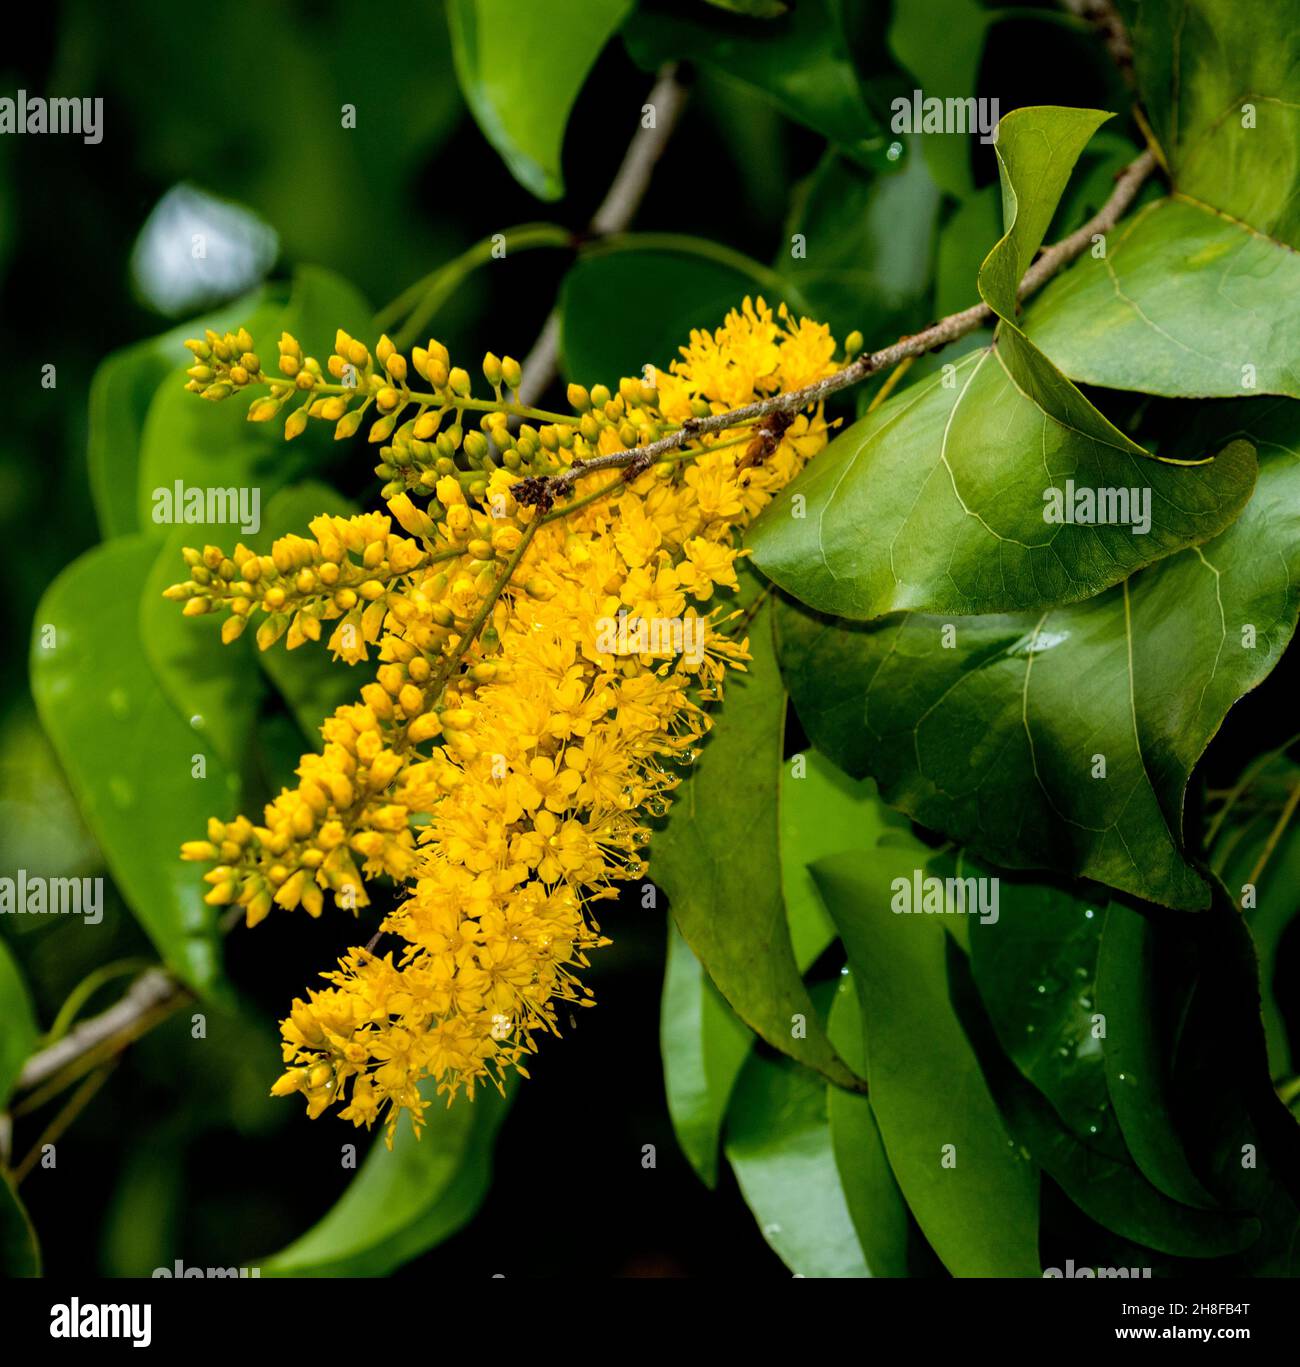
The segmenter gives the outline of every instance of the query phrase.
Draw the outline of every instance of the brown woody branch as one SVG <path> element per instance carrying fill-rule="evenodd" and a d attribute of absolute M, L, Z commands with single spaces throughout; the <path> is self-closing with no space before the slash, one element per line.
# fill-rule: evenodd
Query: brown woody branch
<path fill-rule="evenodd" d="M 648 189 L 652 173 L 666 146 L 686 103 L 687 91 L 679 78 L 676 63 L 663 66 L 645 102 L 655 111 L 653 127 L 638 126 L 609 189 L 589 223 L 584 238 L 591 240 L 627 230 Z M 518 403 L 532 407 L 553 381 L 558 371 L 559 325 L 558 313 L 552 311 L 522 365 L 523 380 L 518 393 Z"/>
<path fill-rule="evenodd" d="M 981 302 L 935 323 L 880 350 L 864 353 L 833 375 L 801 389 L 778 394 L 729 411 L 686 420 L 679 428 L 648 444 L 577 461 L 563 473 L 530 481 L 522 495 L 526 501 L 549 504 L 570 492 L 578 479 L 603 470 L 624 469 L 632 479 L 659 459 L 683 447 L 691 439 L 751 423 L 775 413 L 791 413 L 813 405 L 909 358 L 943 347 L 994 319 L 993 309 Z M 1143 152 L 1117 176 L 1115 187 L 1103 208 L 1078 230 L 1042 252 L 1025 273 L 1018 288 L 1018 298 L 1025 299 L 1091 244 L 1095 236 L 1109 231 L 1124 213 L 1157 163 L 1151 151 Z"/>

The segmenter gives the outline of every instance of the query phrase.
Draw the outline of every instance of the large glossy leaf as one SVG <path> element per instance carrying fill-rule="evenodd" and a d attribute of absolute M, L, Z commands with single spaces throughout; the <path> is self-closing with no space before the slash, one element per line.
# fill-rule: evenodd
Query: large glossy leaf
<path fill-rule="evenodd" d="M 456 71 L 465 98 L 481 130 L 518 181 L 539 199 L 556 200 L 564 194 L 561 157 L 564 134 L 574 102 L 601 50 L 632 8 L 632 0 L 553 0 L 545 5 L 521 5 L 511 0 L 449 0 L 448 13 Z"/>
<path fill-rule="evenodd" d="M 660 1021 L 660 1036 L 667 1104 L 677 1139 L 689 1162 L 706 1185 L 713 1188 L 717 1179 L 717 1154 L 724 1116 L 736 1080 L 753 1043 L 754 1035 L 731 1011 L 674 923 L 669 923 L 669 940 Z"/>
<path fill-rule="evenodd" d="M 1168 935 L 1161 936 L 1151 920 L 1116 902 L 1106 912 L 1096 971 L 1096 1009 L 1105 1020 L 1104 1065 L 1108 1093 L 1127 1146 L 1144 1175 L 1170 1198 L 1196 1207 L 1211 1204 L 1208 1194 L 1193 1172 L 1178 1134 L 1170 1091 L 1174 1040 L 1189 997 L 1186 975 L 1169 969 L 1185 968 L 1187 945 Z"/>
<path fill-rule="evenodd" d="M 0 940 L 0 1056 L 0 1111 L 4 1110 L 13 1086 L 27 1058 L 32 1051 L 39 1033 L 31 1000 L 19 967 L 4 941 Z"/>
<path fill-rule="evenodd" d="M 1027 327 L 1034 340 L 1069 376 L 1090 384 L 1180 397 L 1232 397 L 1255 393 L 1300 396 L 1300 321 L 1278 302 L 1300 294 L 1300 256 L 1294 248 L 1275 242 L 1180 194 L 1145 206 L 1111 235 L 1104 259 L 1086 258 L 1054 282 L 1028 315 Z"/>
<path fill-rule="evenodd" d="M 987 1088 L 976 1057 L 949 1002 L 943 928 L 938 917 L 892 915 L 890 908 L 892 879 L 911 876 L 918 857 L 915 847 L 881 844 L 871 857 L 837 856 L 816 863 L 813 874 L 844 940 L 863 1012 L 869 1095 L 894 1175 L 927 1240 L 949 1270 L 959 1276 L 1037 1276 L 1038 1174 L 1035 1165 L 1012 1141 Z"/>
<path fill-rule="evenodd" d="M 643 4 L 625 30 L 625 40 L 635 61 L 651 71 L 667 61 L 683 59 L 708 66 L 763 93 L 788 117 L 806 125 L 865 164 L 881 164 L 890 139 L 868 103 L 852 58 L 843 0 L 802 0 L 786 14 L 759 25 L 743 18 L 708 13 L 701 7 L 690 17 L 662 6 Z"/>
<path fill-rule="evenodd" d="M 908 1253 L 918 1241 L 906 1205 L 891 1168 L 869 1097 L 828 1086 L 828 1107 L 832 1148 L 844 1195 L 868 1269 L 874 1277 L 908 1276 L 914 1269 Z M 847 975 L 842 977 L 834 998 L 827 1029 L 835 1047 L 856 1071 L 866 1074 L 866 1058 L 860 1009 L 855 988 Z"/>
<path fill-rule="evenodd" d="M 1003 877 L 999 881 L 997 917 L 967 923 L 971 971 L 1003 1052 L 1054 1107 L 1063 1125 L 1087 1147 L 1117 1158 L 1126 1154 L 1108 1098 L 1103 1051 L 1105 1037 L 1098 1032 L 1096 997 L 1097 955 L 1108 896 L 1103 889 L 1092 900 L 1059 886 Z M 960 860 L 954 866 L 931 869 L 942 876 L 988 877 L 988 869 Z"/>
<path fill-rule="evenodd" d="M 780 791 L 780 821 L 781 883 L 796 961 L 803 972 L 813 964 L 836 935 L 809 866 L 824 856 L 855 850 L 865 855 L 887 831 L 910 831 L 910 823 L 883 803 L 872 780 L 856 782 L 844 775 L 825 755 L 811 751 L 788 760 L 782 768 Z"/>
<path fill-rule="evenodd" d="M 1087 256 L 1051 286 L 1032 310 L 1029 326 L 1035 340 L 1068 374 L 1089 383 L 1175 396 L 1238 396 L 1255 392 L 1300 396 L 1300 323 L 1278 302 L 1300 291 L 1300 62 L 1300 32 L 1284 6 L 1262 6 L 1246 20 L 1233 0 L 1151 0 L 1133 9 L 1136 64 L 1145 105 L 1172 179 L 1173 194 L 1144 208 L 1110 236 L 1103 257 Z"/>
<path fill-rule="evenodd" d="M 723 1116 L 736 1079 L 753 1042 L 753 1035 L 734 1015 L 675 926 L 671 926 L 660 1027 L 668 1108 L 680 1143 L 699 1176 L 711 1187 L 716 1179 L 716 1155 Z M 807 972 L 836 936 L 808 867 L 810 863 L 826 854 L 853 849 L 868 850 L 885 830 L 906 827 L 907 821 L 883 806 L 870 780 L 857 784 L 838 771 L 825 756 L 813 752 L 792 758 L 782 766 L 779 793 L 779 830 L 781 886 L 792 949 L 798 972 Z M 860 1040 L 842 1028 L 840 1034 L 860 1053 Z"/>
<path fill-rule="evenodd" d="M 1209 539 L 1236 517 L 1253 487 L 1254 461 L 1245 446 L 1231 446 L 1211 463 L 1190 468 L 1153 459 L 1103 417 L 1021 332 L 1015 318 L 1017 283 L 1038 249 L 1077 156 L 1105 114 L 1051 107 L 1017 110 L 1002 120 L 998 148 L 1007 230 L 983 262 L 978 281 L 981 296 L 1000 318 L 994 342 L 888 402 L 835 439 L 763 514 L 747 538 L 759 567 L 789 593 L 821 611 L 867 620 L 898 609 L 969 614 L 1024 610 L 1087 598 L 1176 549 Z M 1148 500 L 1149 523 L 1132 515 L 1126 522 L 1047 521 L 1051 489 L 1068 498 L 1069 481 L 1077 489 L 1134 491 L 1131 498 Z"/>
<path fill-rule="evenodd" d="M 10 1179 L 6 1174 L 0 1172 L 0 1273 L 6 1278 L 28 1278 L 41 1276 L 41 1256 L 36 1234 L 23 1204 Z"/>
<path fill-rule="evenodd" d="M 779 648 L 787 684 L 809 737 L 852 774 L 874 774 L 887 802 L 1006 866 L 1048 868 L 1092 878 L 1166 906 L 1198 909 L 1209 904 L 1209 888 L 1182 857 L 1182 809 L 1187 777 L 1233 703 L 1268 675 L 1292 636 L 1300 603 L 1300 459 L 1282 445 L 1296 429 L 1290 403 L 1246 407 L 1265 454 L 1258 488 L 1241 519 L 1208 545 L 1171 556 L 1098 598 L 1038 614 L 980 617 L 955 623 L 914 614 L 863 627 L 831 622 L 783 602 L 778 609 Z"/>
<path fill-rule="evenodd" d="M 1085 1214 L 1121 1236 L 1161 1252 L 1194 1258 L 1216 1258 L 1239 1252 L 1258 1240 L 1261 1228 L 1254 1218 L 1229 1212 L 1205 1211 L 1171 1201 L 1147 1181 L 1126 1156 L 1120 1160 L 1087 1144 L 1071 1133 L 1048 1101 L 1008 1063 L 981 1012 L 966 958 L 951 939 L 946 950 L 952 997 L 968 1036 L 978 1053 L 985 1078 L 1013 1135 Z"/>
<path fill-rule="evenodd" d="M 435 1099 L 425 1114 L 426 1123 L 420 1140 L 403 1122 L 390 1152 L 379 1135 L 341 1198 L 314 1227 L 281 1251 L 259 1262 L 265 1276 L 384 1276 L 449 1237 L 470 1220 L 485 1196 L 490 1182 L 494 1139 L 510 1103 L 491 1090 L 483 1090 L 470 1102 L 463 1097 L 450 1107 Z"/>
<path fill-rule="evenodd" d="M 1174 1121 L 1160 1090 L 1162 1050 L 1151 1032 L 1180 1017 L 1180 1002 L 1165 999 L 1166 981 L 1133 941 L 1147 923 L 1143 915 L 1084 885 L 1052 885 L 1004 876 L 997 881 L 997 919 L 968 920 L 970 952 L 969 971 L 998 1042 L 994 1051 L 1018 1067 L 1022 1080 L 1012 1077 L 1001 1058 L 986 1057 L 986 1073 L 1018 1137 L 1083 1210 L 1108 1228 L 1149 1247 L 1189 1257 L 1213 1257 L 1237 1250 L 1257 1237 L 1258 1229 L 1230 1212 L 1208 1212 L 1213 1202 L 1186 1165 Z M 931 863 L 933 872 L 990 878 L 989 871 L 978 864 L 943 870 Z M 1156 1181 L 1148 1168 L 1155 1154 L 1166 1181 Z M 1112 938 L 1103 957 L 1103 924 Z"/>
<path fill-rule="evenodd" d="M 178 857 L 182 841 L 201 837 L 209 816 L 227 817 L 235 804 L 239 784 L 203 736 L 171 708 L 149 667 L 139 632 L 139 602 L 158 547 L 151 538 L 136 536 L 115 540 L 86 553 L 60 574 L 37 607 L 31 657 L 32 687 L 39 713 L 80 804 L 82 814 L 100 844 L 114 880 L 168 965 L 200 991 L 215 985 L 219 969 L 214 912 L 202 902 L 206 887 Z M 197 756 L 203 756 L 205 777 L 193 777 Z"/>
<path fill-rule="evenodd" d="M 1241 7 L 1225 0 L 1122 0 L 1131 26 L 1137 74 L 1149 120 L 1180 192 L 1216 206 L 1227 215 L 1294 246 L 1300 245 L 1300 206 L 1293 191 L 1300 171 L 1300 107 L 1296 103 L 1300 34 L 1285 6 L 1252 7 L 1247 24 Z"/>
<path fill-rule="evenodd" d="M 761 607 L 749 627 L 752 658 L 747 674 L 729 682 L 722 716 L 677 796 L 665 827 L 651 843 L 651 875 L 667 894 L 679 929 L 737 1015 L 771 1045 L 844 1085 L 855 1086 L 854 1076 L 832 1050 L 813 1009 L 794 957 L 782 896 L 778 836 L 778 804 L 785 698 L 772 647 L 770 605 Z"/>
<path fill-rule="evenodd" d="M 727 1113 L 726 1152 L 743 1194 L 767 1241 L 792 1271 L 800 1276 L 860 1277 L 871 1275 L 857 1238 L 832 1145 L 828 1105 L 828 1088 L 823 1078 L 787 1059 L 764 1057 L 755 1053 L 746 1062 Z M 817 995 L 825 1002 L 830 994 L 824 985 Z"/>

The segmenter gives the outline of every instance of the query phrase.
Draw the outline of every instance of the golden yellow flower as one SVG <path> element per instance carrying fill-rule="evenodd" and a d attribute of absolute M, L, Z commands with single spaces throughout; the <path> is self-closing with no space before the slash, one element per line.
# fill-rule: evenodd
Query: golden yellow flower
<path fill-rule="evenodd" d="M 198 361 L 189 387 L 214 399 L 261 382 L 271 389 L 249 415 L 261 422 L 302 393 L 286 435 L 321 417 L 349 436 L 373 406 L 389 513 L 312 520 L 309 537 L 282 537 L 267 554 L 185 551 L 190 578 L 166 591 L 190 613 L 227 612 L 231 639 L 259 614 L 258 645 L 320 641 L 351 664 L 379 652 L 374 679 L 323 724 L 323 751 L 303 756 L 296 778 L 254 821 L 210 822 L 207 839 L 186 844 L 183 857 L 211 863 L 209 903 L 242 905 L 252 926 L 277 907 L 320 915 L 326 893 L 352 912 L 368 904 L 365 880 L 386 875 L 402 892 L 369 948 L 353 948 L 282 1022 L 285 1070 L 272 1092 L 303 1095 L 312 1117 L 332 1106 L 358 1127 L 409 1112 L 418 1131 L 427 1102 L 418 1085 L 427 1078 L 448 1098 L 525 1069 L 543 1034 L 559 1034 L 560 1008 L 593 1004 L 577 975 L 605 940 L 591 910 L 623 881 L 644 876 L 649 819 L 663 814 L 711 720 L 704 710 L 748 656 L 742 627 L 721 596 L 738 589 L 736 534 L 827 440 L 821 411 L 799 414 L 760 461 L 737 464 L 752 431 L 719 432 L 628 481 L 592 473 L 576 479 L 571 500 L 546 514 L 514 498 L 519 478 L 559 474 L 578 460 L 651 442 L 687 417 L 726 410 L 832 374 L 835 345 L 826 328 L 769 308 L 761 298 L 732 311 L 716 332 L 696 331 L 654 389 L 628 378 L 616 389 L 570 387 L 573 415 L 523 412 L 499 391 L 518 363 L 488 355 L 483 366 L 496 397 L 481 401 L 437 341 L 403 358 L 384 337 L 374 350 L 340 332 L 324 366 L 287 334 L 280 341 L 279 379 L 229 371 L 253 343 L 243 332 L 189 344 Z M 506 410 L 528 419 L 511 432 Z M 464 429 L 478 411 L 481 431 Z"/>

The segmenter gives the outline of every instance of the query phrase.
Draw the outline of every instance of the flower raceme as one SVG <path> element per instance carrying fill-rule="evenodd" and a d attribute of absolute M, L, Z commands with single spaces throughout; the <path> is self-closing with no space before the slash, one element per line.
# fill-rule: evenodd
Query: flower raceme
<path fill-rule="evenodd" d="M 272 1092 L 304 1095 L 313 1118 L 334 1104 L 357 1126 L 387 1120 L 389 1143 L 403 1108 L 420 1130 L 424 1079 L 449 1098 L 525 1070 L 542 1034 L 557 1034 L 557 1008 L 593 1003 L 577 975 L 604 939 L 592 911 L 621 881 L 644 876 L 648 821 L 664 812 L 703 735 L 729 668 L 743 669 L 748 645 L 723 595 L 736 591 L 737 534 L 828 439 L 820 407 L 799 414 L 753 457 L 753 427 L 714 433 L 638 472 L 579 475 L 560 506 L 525 498 L 528 486 L 592 457 L 646 445 L 687 421 L 816 382 L 842 365 L 827 327 L 771 310 L 761 298 L 732 311 L 717 331 L 696 331 L 668 370 L 609 389 L 569 386 L 570 413 L 543 413 L 510 399 L 522 379 L 517 362 L 488 354 L 482 370 L 493 397 L 475 398 L 468 375 L 436 340 L 404 357 L 383 337 L 373 351 L 341 331 L 323 367 L 286 333 L 279 342 L 278 378 L 267 377 L 246 331 L 192 341 L 189 389 L 210 400 L 258 390 L 248 418 L 267 422 L 289 408 L 284 434 L 292 439 L 313 419 L 334 422 L 337 438 L 351 437 L 371 410 L 388 512 L 314 519 L 308 537 L 284 536 L 263 556 L 242 547 L 185 551 L 190 578 L 166 591 L 188 614 L 225 613 L 222 638 L 231 642 L 255 619 L 259 647 L 320 641 L 349 665 L 377 656 L 376 676 L 322 725 L 323 751 L 302 757 L 297 782 L 265 807 L 262 820 L 210 821 L 206 839 L 184 845 L 183 858 L 210 863 L 208 903 L 241 906 L 251 927 L 277 907 L 320 915 L 327 897 L 352 912 L 368 904 L 365 881 L 386 874 L 402 894 L 369 945 L 352 949 L 281 1022 L 286 1070 Z"/>

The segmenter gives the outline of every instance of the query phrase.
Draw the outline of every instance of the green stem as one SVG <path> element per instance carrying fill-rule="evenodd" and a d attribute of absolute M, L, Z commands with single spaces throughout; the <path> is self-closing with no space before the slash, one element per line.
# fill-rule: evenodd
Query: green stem
<path fill-rule="evenodd" d="M 416 340 L 429 321 L 472 271 L 494 258 L 499 238 L 504 237 L 507 249 L 517 251 L 541 247 L 569 247 L 573 241 L 573 234 L 561 225 L 549 223 L 522 224 L 482 240 L 408 288 L 376 316 L 376 327 L 385 332 L 405 315 L 409 315 L 392 340 L 399 350 L 404 350 Z"/>
<path fill-rule="evenodd" d="M 83 1007 L 104 984 L 122 976 L 135 975 L 141 971 L 152 966 L 149 961 L 137 958 L 131 958 L 115 961 L 97 968 L 85 977 L 72 991 L 64 1001 L 49 1031 L 42 1042 L 42 1047 L 55 1043 L 68 1032 Z"/>
<path fill-rule="evenodd" d="M 497 600 L 511 579 L 541 524 L 542 519 L 536 517 L 524 530 L 519 544 L 506 561 L 502 571 L 460 637 L 455 648 L 440 667 L 437 680 L 439 687 L 445 687 L 455 673 L 458 666 L 484 626 Z"/>
<path fill-rule="evenodd" d="M 1274 760 L 1282 756 L 1300 740 L 1299 732 L 1275 749 L 1259 757 L 1248 766 L 1239 780 L 1229 792 L 1223 804 L 1210 823 L 1205 836 L 1205 845 L 1207 849 L 1212 846 L 1227 817 L 1241 798 Z"/>
<path fill-rule="evenodd" d="M 112 1071 L 116 1060 L 106 1064 L 86 1079 L 46 1128 L 21 1162 L 13 1171 L 13 1186 L 18 1187 L 35 1167 L 46 1145 L 55 1143 L 92 1099 Z"/>
<path fill-rule="evenodd" d="M 547 523 L 565 517 L 574 511 L 605 496 L 626 483 L 625 476 L 619 475 L 599 488 L 559 507 L 544 516 L 540 522 Z M 691 448 L 662 456 L 654 464 L 671 464 L 682 463 L 716 451 L 752 441 L 752 434 L 747 434 L 705 447 Z"/>

